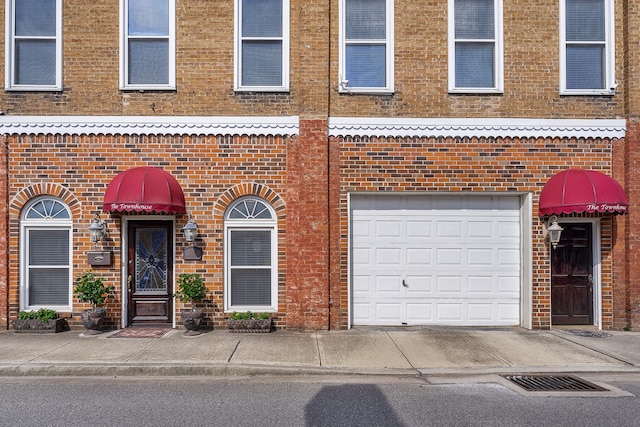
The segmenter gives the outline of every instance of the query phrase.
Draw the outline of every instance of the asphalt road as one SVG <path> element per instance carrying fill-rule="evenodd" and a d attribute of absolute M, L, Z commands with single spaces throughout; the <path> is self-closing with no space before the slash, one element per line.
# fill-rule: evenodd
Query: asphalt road
<path fill-rule="evenodd" d="M 594 375 L 590 380 L 604 381 L 626 392 L 621 397 L 546 397 L 526 396 L 489 378 L 439 378 L 434 381 L 428 378 L 358 377 L 263 377 L 223 379 L 199 377 L 161 378 L 0 378 L 0 426 L 7 426 L 176 426 L 342 426 L 581 426 L 637 426 L 640 413 L 640 376 L 618 376 Z"/>

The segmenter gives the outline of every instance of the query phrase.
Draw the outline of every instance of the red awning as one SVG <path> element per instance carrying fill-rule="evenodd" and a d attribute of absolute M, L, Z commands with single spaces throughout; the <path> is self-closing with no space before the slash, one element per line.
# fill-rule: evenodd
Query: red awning
<path fill-rule="evenodd" d="M 180 185 L 172 175 L 159 168 L 151 167 L 137 167 L 120 173 L 111 181 L 106 190 L 103 202 L 103 212 L 146 212 L 182 214 L 186 212 L 184 195 Z"/>
<path fill-rule="evenodd" d="M 539 202 L 539 215 L 567 214 L 587 212 L 592 213 L 596 212 L 601 213 L 625 214 L 628 209 L 628 203 L 626 195 L 620 184 L 612 178 L 602 173 L 596 171 L 579 169 L 569 169 L 552 176 L 542 190 Z"/>

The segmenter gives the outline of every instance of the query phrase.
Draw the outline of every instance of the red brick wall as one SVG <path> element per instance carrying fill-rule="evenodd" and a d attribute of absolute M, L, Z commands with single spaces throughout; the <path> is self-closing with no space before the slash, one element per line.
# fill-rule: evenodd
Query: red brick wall
<path fill-rule="evenodd" d="M 9 299 L 8 274 L 8 258 L 9 254 L 7 250 L 8 244 L 8 196 L 7 192 L 8 184 L 8 161 L 7 138 L 2 136 L 0 139 L 0 231 L 0 328 L 4 327 L 8 327 L 8 303 Z"/>
<path fill-rule="evenodd" d="M 292 143 L 289 138 L 266 136 L 255 137 L 237 136 L 185 136 L 133 137 L 96 135 L 68 136 L 27 135 L 9 137 L 10 156 L 9 213 L 10 226 L 9 241 L 9 318 L 15 318 L 19 309 L 19 220 L 22 207 L 32 198 L 41 194 L 49 194 L 60 197 L 71 207 L 73 216 L 74 266 L 74 277 L 88 269 L 86 253 L 91 247 L 87 228 L 94 214 L 101 210 L 104 191 L 117 172 L 133 167 L 146 165 L 162 167 L 176 178 L 184 190 L 188 214 L 192 214 L 199 227 L 198 245 L 205 251 L 202 262 L 184 261 L 180 255 L 185 243 L 180 232 L 176 239 L 175 276 L 183 272 L 200 272 L 211 295 L 209 311 L 215 325 L 224 325 L 223 302 L 223 216 L 225 207 L 238 196 L 253 194 L 263 197 L 273 205 L 278 216 L 279 246 L 279 313 L 275 319 L 277 326 L 284 327 L 287 323 L 286 258 L 288 229 L 284 197 L 286 193 L 287 146 Z M 101 214 L 106 220 L 111 240 L 106 246 L 114 249 L 115 260 L 112 267 L 95 268 L 107 277 L 108 282 L 118 287 L 115 298 L 108 302 L 109 320 L 114 327 L 121 314 L 120 269 L 120 217 L 116 214 Z M 74 301 L 71 323 L 77 324 L 79 312 L 86 307 Z M 186 223 L 188 215 L 177 215 L 175 227 L 179 231 Z"/>
<path fill-rule="evenodd" d="M 348 247 L 348 224 L 347 193 L 352 192 L 449 192 L 453 193 L 492 192 L 533 193 L 532 257 L 533 261 L 533 328 L 550 328 L 550 286 L 549 249 L 542 236 L 542 222 L 538 217 L 537 204 L 540 191 L 552 175 L 571 166 L 599 170 L 610 175 L 612 142 L 599 139 L 504 139 L 400 138 L 396 139 L 374 138 L 345 138 L 340 141 L 340 170 L 341 176 L 340 199 L 340 234 L 342 255 L 341 264 L 341 307 L 346 307 L 348 292 L 348 277 L 349 267 L 346 262 Z M 605 215 L 601 219 L 602 237 L 601 245 L 603 326 L 611 329 L 613 316 L 611 237 L 611 218 Z M 341 326 L 346 327 L 347 316 L 342 316 Z M 332 146 L 338 139 L 333 137 Z"/>
<path fill-rule="evenodd" d="M 288 274 L 287 285 L 287 324 L 288 328 L 309 329 L 329 329 L 329 216 L 328 169 L 327 120 L 300 120 L 300 137 L 291 142 L 288 160 L 287 195 L 287 204 L 296 208 L 290 209 L 289 220 L 287 255 Z"/>

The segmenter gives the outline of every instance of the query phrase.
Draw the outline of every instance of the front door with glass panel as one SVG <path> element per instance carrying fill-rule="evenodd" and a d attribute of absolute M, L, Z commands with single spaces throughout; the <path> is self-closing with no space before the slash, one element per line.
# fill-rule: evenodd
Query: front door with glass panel
<path fill-rule="evenodd" d="M 164 325 L 172 323 L 173 263 L 173 225 L 171 221 L 128 221 L 128 276 L 127 280 L 128 302 L 128 326 L 153 325 Z"/>

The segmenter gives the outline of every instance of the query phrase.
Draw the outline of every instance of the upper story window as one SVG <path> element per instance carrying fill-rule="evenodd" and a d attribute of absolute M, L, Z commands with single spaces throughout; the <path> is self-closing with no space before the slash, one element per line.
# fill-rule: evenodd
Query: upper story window
<path fill-rule="evenodd" d="M 393 0 L 340 0 L 340 63 L 339 88 L 340 92 L 355 93 L 393 93 L 394 61 Z"/>
<path fill-rule="evenodd" d="M 6 28 L 5 85 L 5 90 L 40 91 L 62 91 L 62 0 L 7 0 L 5 19 Z"/>
<path fill-rule="evenodd" d="M 236 22 L 235 65 L 234 86 L 236 91 L 289 91 L 289 0 L 235 0 Z"/>
<path fill-rule="evenodd" d="M 449 91 L 464 93 L 501 93 L 503 89 L 503 57 L 502 0 L 449 0 Z"/>
<path fill-rule="evenodd" d="M 20 283 L 20 310 L 47 308 L 63 311 L 71 311 L 72 287 L 72 223 L 70 211 L 67 206 L 57 199 L 47 196 L 34 199 L 24 210 L 21 220 L 20 259 L 21 268 Z"/>
<path fill-rule="evenodd" d="M 225 290 L 224 294 L 225 310 L 230 311 L 251 311 L 274 312 L 278 310 L 277 280 L 277 255 L 278 251 L 277 240 L 277 226 L 275 213 L 270 206 L 260 199 L 255 197 L 245 197 L 238 200 L 227 209 L 224 226 L 225 230 L 224 256 L 225 262 Z"/>
<path fill-rule="evenodd" d="M 614 67 L 614 19 L 613 0 L 561 0 L 560 5 L 561 70 L 560 87 L 560 92 L 567 95 L 614 94 L 616 85 Z"/>
<path fill-rule="evenodd" d="M 141 90 L 148 89 L 154 90 L 175 89 L 175 0 L 121 0 L 120 88 Z"/>

